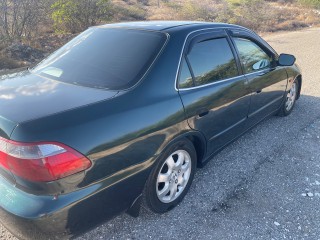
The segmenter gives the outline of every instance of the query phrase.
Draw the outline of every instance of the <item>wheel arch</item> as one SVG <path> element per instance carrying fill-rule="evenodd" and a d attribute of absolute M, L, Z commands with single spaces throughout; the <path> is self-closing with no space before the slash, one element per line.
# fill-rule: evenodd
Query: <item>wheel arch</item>
<path fill-rule="evenodd" d="M 191 131 L 181 133 L 172 138 L 162 149 L 153 163 L 152 169 L 146 182 L 142 195 L 142 204 L 149 208 L 154 212 L 159 213 L 163 213 L 171 209 L 177 205 L 183 199 L 189 188 L 192 182 L 193 177 L 197 166 L 202 159 L 205 155 L 206 142 L 204 137 L 201 133 L 196 131 L 190 130 Z M 192 167 L 193 171 L 190 172 L 190 177 L 185 186 L 187 190 L 183 190 L 183 192 L 171 201 L 167 202 L 162 202 L 158 194 L 155 190 L 154 186 L 158 186 L 157 177 L 159 173 L 160 173 L 164 163 L 169 156 L 181 148 L 185 148 L 189 153 L 192 157 Z M 141 201 L 138 197 L 127 212 L 132 215 L 137 216 L 138 214 L 138 206 L 140 205 Z M 178 184 L 178 180 L 175 180 L 175 183 Z"/>
<path fill-rule="evenodd" d="M 164 151 L 173 144 L 180 140 L 185 139 L 189 140 L 193 145 L 196 151 L 197 159 L 197 167 L 202 167 L 202 163 L 205 157 L 207 148 L 206 140 L 204 136 L 201 132 L 195 131 L 188 131 L 190 132 L 186 132 L 177 136 L 168 143 L 165 148 L 162 149 L 162 153 Z"/>
<path fill-rule="evenodd" d="M 197 167 L 202 167 L 202 163 L 204 159 L 206 152 L 206 141 L 204 137 L 201 133 L 196 132 L 193 132 L 184 137 L 187 138 L 193 144 L 196 151 L 197 159 Z M 195 134 L 196 133 L 198 134 Z"/>
<path fill-rule="evenodd" d="M 302 84 L 302 75 L 300 74 L 296 76 L 295 80 L 297 80 L 299 85 L 297 98 L 295 99 L 299 99 L 300 97 L 301 90 Z"/>

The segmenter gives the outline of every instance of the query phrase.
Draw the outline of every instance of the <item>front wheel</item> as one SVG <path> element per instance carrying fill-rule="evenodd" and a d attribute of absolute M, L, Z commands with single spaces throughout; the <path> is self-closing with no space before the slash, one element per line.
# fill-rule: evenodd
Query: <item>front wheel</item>
<path fill-rule="evenodd" d="M 297 80 L 295 80 L 291 86 L 290 90 L 287 93 L 286 98 L 278 113 L 279 116 L 285 116 L 289 115 L 292 111 L 296 101 L 298 94 L 299 84 Z"/>
<path fill-rule="evenodd" d="M 153 211 L 159 213 L 163 213 L 175 207 L 184 197 L 189 189 L 195 173 L 197 159 L 196 152 L 192 143 L 187 139 L 185 140 L 181 140 L 170 147 L 162 153 L 148 179 L 145 189 L 144 196 L 147 207 Z"/>

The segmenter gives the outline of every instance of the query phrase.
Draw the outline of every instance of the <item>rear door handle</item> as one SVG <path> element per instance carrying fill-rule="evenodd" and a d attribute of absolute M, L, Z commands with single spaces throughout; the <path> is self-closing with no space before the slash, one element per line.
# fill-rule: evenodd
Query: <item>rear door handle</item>
<path fill-rule="evenodd" d="M 257 94 L 261 93 L 263 91 L 261 90 L 257 90 L 256 93 Z"/>
<path fill-rule="evenodd" d="M 198 116 L 199 118 L 203 117 L 209 113 L 209 110 L 207 109 L 201 109 L 200 111 L 199 109 Z"/>

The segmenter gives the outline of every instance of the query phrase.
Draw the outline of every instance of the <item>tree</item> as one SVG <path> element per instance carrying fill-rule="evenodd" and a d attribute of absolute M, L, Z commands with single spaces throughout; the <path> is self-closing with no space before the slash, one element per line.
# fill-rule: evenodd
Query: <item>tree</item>
<path fill-rule="evenodd" d="M 84 30 L 91 26 L 96 25 L 102 22 L 110 19 L 110 11 L 111 6 L 109 0 L 57 0 L 51 7 L 53 10 L 52 14 L 52 18 L 54 21 L 55 27 L 57 31 L 76 33 Z"/>
<path fill-rule="evenodd" d="M 11 41 L 15 40 L 19 40 L 23 37 L 30 38 L 37 33 L 38 27 L 41 20 L 43 16 L 43 12 L 45 0 L 0 0 L 0 38 L 3 40 L 7 40 Z"/>

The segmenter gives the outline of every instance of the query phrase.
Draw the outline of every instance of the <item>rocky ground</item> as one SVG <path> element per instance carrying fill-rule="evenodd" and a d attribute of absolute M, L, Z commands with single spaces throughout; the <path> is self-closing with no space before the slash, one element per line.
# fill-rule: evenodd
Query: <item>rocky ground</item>
<path fill-rule="evenodd" d="M 61 35 L 53 34 L 49 34 L 36 38 L 31 42 L 26 41 L 25 43 L 19 42 L 15 42 L 8 44 L 0 45 L 0 73 L 12 69 L 23 67 L 28 67 L 34 65 L 40 61 L 49 54 L 61 46 L 75 36 L 74 34 L 59 34 Z"/>

